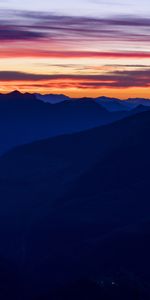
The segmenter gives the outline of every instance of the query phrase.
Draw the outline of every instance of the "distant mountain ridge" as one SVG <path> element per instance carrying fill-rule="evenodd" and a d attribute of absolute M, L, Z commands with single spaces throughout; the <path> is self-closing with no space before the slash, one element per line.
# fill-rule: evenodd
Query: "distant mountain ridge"
<path fill-rule="evenodd" d="M 103 96 L 98 97 L 94 98 L 90 97 L 77 98 L 73 98 L 63 95 L 48 94 L 46 95 L 35 94 L 36 98 L 45 102 L 48 102 L 52 104 L 55 104 L 66 101 L 74 101 L 74 102 L 78 101 L 85 102 L 92 101 L 97 103 L 101 105 L 110 111 L 125 111 L 133 109 L 140 105 L 142 105 L 148 107 L 150 106 L 150 99 L 142 98 L 130 98 L 123 100 L 118 99 L 120 98 L 115 98 Z"/>
<path fill-rule="evenodd" d="M 72 98 L 66 96 L 62 94 L 49 94 L 43 95 L 39 94 L 35 94 L 36 99 L 40 100 L 47 103 L 54 104 L 60 103 L 61 102 L 68 101 Z"/>
<path fill-rule="evenodd" d="M 117 120 L 119 120 L 133 114 L 150 109 L 148 101 L 144 100 L 135 101 L 129 100 L 127 102 L 119 100 L 102 97 L 94 99 L 90 98 L 86 98 L 72 99 L 63 95 L 50 95 L 40 96 L 36 94 L 25 93 L 23 94 L 17 91 L 7 94 L 0 94 L 0 126 L 4 129 L 0 131 L 0 155 L 12 148 L 22 144 L 30 143 L 34 141 L 60 135 L 83 131 L 92 128 L 109 124 Z"/>
<path fill-rule="evenodd" d="M 133 109 L 140 105 L 142 105 L 148 107 L 150 106 L 150 99 L 146 98 L 130 98 L 123 100 L 116 98 L 104 96 L 97 97 L 93 98 L 92 97 L 72 98 L 62 94 L 44 94 L 32 93 L 34 94 L 26 93 L 22 93 L 17 90 L 7 94 L 0 94 L 0 98 L 3 97 L 12 96 L 16 97 L 25 95 L 30 95 L 34 97 L 38 100 L 40 100 L 46 103 L 55 104 L 57 104 L 63 102 L 69 102 L 71 101 L 81 103 L 91 101 L 95 102 L 101 105 L 110 111 L 125 111 Z"/>

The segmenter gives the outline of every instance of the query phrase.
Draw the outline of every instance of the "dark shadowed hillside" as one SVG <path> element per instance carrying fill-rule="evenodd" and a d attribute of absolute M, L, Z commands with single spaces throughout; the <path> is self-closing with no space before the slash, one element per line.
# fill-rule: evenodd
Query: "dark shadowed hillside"
<path fill-rule="evenodd" d="M 1 155 L 16 146 L 51 137 L 65 134 L 78 132 L 108 124 L 109 124 L 115 121 L 142 111 L 149 110 L 149 107 L 145 103 L 149 101 L 144 100 L 138 104 L 138 100 L 133 103 L 131 101 L 123 101 L 115 99 L 111 99 L 104 97 L 96 99 L 89 98 L 71 99 L 62 95 L 47 95 L 39 97 L 39 95 L 26 93 L 24 94 L 15 91 L 7 95 L 0 94 L 0 126 L 2 129 L 0 132 L 0 155 Z M 46 102 L 49 100 L 51 103 Z"/>
<path fill-rule="evenodd" d="M 60 135 L 66 133 L 71 133 L 80 131 L 106 124 L 111 123 L 116 120 L 124 117 L 132 112 L 127 111 L 113 112 L 114 113 L 108 111 L 91 99 L 88 101 L 73 101 L 66 98 L 63 102 L 55 104 L 45 103 L 37 99 L 36 95 L 27 94 L 22 94 L 16 91 L 6 95 L 0 95 L 0 126 L 2 129 L 0 132 L 0 154 L 2 154 L 15 146 L 54 136 Z M 60 96 L 53 95 L 52 97 L 56 99 L 63 96 Z"/>
<path fill-rule="evenodd" d="M 0 256 L 17 264 L 19 278 L 24 284 L 26 297 L 38 294 L 44 294 L 51 288 L 85 277 L 98 280 L 104 276 L 117 276 L 121 272 L 147 285 L 150 278 L 150 263 L 149 258 L 150 246 L 149 242 L 150 232 L 149 202 L 150 196 L 149 184 L 150 180 L 150 144 L 149 140 L 150 120 L 150 112 L 143 112 L 112 124 L 80 133 L 53 138 L 17 148 L 0 158 L 0 235 L 1 241 Z"/>

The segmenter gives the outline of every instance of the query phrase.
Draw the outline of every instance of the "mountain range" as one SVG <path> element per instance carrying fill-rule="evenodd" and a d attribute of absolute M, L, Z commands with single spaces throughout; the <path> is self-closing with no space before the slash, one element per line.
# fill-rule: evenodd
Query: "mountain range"
<path fill-rule="evenodd" d="M 150 106 L 150 99 L 142 98 L 130 98 L 123 100 L 121 100 L 117 98 L 112 98 L 104 96 L 99 96 L 101 97 L 93 98 L 86 98 L 88 97 L 80 98 L 79 100 L 87 102 L 85 101 L 91 100 L 89 101 L 94 101 L 100 104 L 106 108 L 108 110 L 112 111 L 129 110 L 134 108 L 140 105 L 146 106 Z M 62 94 L 47 94 L 43 95 L 39 94 L 35 94 L 35 96 L 37 99 L 47 103 L 47 102 L 51 104 L 55 104 L 63 102 L 73 100 L 71 101 L 76 101 L 79 99 L 77 98 L 71 98 Z"/>
<path fill-rule="evenodd" d="M 131 114 L 105 125 L 78 132 L 72 132 L 16 147 L 0 157 L 0 235 L 1 245 L 0 249 L 1 273 L 1 281 L 5 279 L 4 296 L 9 289 L 10 294 L 15 293 L 15 299 L 20 299 L 20 292 L 24 294 L 25 299 L 49 299 L 44 297 L 54 288 L 82 278 L 89 278 L 98 281 L 108 277 L 114 280 L 121 274 L 125 274 L 134 281 L 139 283 L 147 297 L 139 296 L 139 299 L 149 299 L 150 262 L 149 258 L 150 246 L 149 242 L 150 230 L 150 219 L 149 215 L 150 205 L 150 191 L 149 187 L 150 177 L 150 143 L 149 139 L 150 119 L 150 110 L 142 111 L 141 102 L 139 107 Z M 95 108 L 98 104 L 80 99 L 69 103 L 69 111 L 81 107 Z M 30 94 L 30 101 L 38 103 Z M 39 100 L 40 112 L 43 104 Z M 16 104 L 20 103 L 20 94 Z M 13 283 L 9 278 L 13 277 Z"/>
<path fill-rule="evenodd" d="M 17 91 L 15 91 L 9 94 L 0 94 L 0 125 L 2 129 L 0 133 L 0 155 L 16 146 L 32 142 L 37 140 L 44 139 L 49 137 L 78 132 L 103 125 L 109 124 L 115 121 L 136 113 L 140 111 L 144 111 L 149 109 L 149 100 L 139 99 L 131 99 L 124 101 L 103 97 L 95 99 L 90 98 L 72 99 L 63 95 L 50 95 L 28 94 L 29 93 L 22 94 Z"/>

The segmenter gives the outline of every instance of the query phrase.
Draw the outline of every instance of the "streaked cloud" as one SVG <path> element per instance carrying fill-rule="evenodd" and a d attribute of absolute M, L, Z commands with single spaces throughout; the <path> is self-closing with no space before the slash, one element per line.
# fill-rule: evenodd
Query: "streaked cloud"
<path fill-rule="evenodd" d="M 99 43 L 103 41 L 104 42 L 118 41 L 137 42 L 150 42 L 150 18 L 140 18 L 130 17 L 118 18 L 120 17 L 112 18 L 95 18 L 58 15 L 44 13 L 26 12 L 28 11 L 19 12 L 9 11 L 9 14 L 7 18 L 7 12 L 5 11 L 2 15 L 6 14 L 0 21 L 0 29 L 1 33 L 0 38 L 1 41 L 16 40 L 35 40 L 35 39 L 54 42 L 58 42 L 61 44 L 75 42 L 80 43 L 92 41 Z"/>
<path fill-rule="evenodd" d="M 16 81 L 20 82 L 25 81 L 30 82 L 39 81 L 47 81 L 47 85 L 51 84 L 56 85 L 59 83 L 60 87 L 64 87 L 64 84 L 68 86 L 72 84 L 76 84 L 76 87 L 81 88 L 86 88 L 90 87 L 97 88 L 103 87 L 116 88 L 142 87 L 150 87 L 150 69 L 146 69 L 139 70 L 127 70 L 121 71 L 117 70 L 112 72 L 108 72 L 104 75 L 105 74 L 98 74 L 94 75 L 88 74 L 81 75 L 69 74 L 59 74 L 53 75 L 49 74 L 35 74 L 16 72 L 0 71 L 0 81 L 3 82 Z"/>
<path fill-rule="evenodd" d="M 89 16 L 84 14 L 68 14 L 68 11 L 46 12 L 28 10 L 1 9 L 0 14 L 0 75 L 1 89 L 14 88 L 28 90 L 32 87 L 35 92 L 37 88 L 66 90 L 75 89 L 79 91 L 86 90 L 88 96 L 88 90 L 117 89 L 143 88 L 148 90 L 150 86 L 150 70 L 149 66 L 150 54 L 150 18 L 143 15 L 137 16 L 137 14 L 129 15 L 118 14 L 98 15 L 93 13 Z M 106 6 L 106 2 L 101 1 L 101 5 Z M 86 1 L 82 0 L 83 7 Z M 120 6 L 122 2 L 118 0 Z M 92 0 L 88 1 L 92 4 Z M 95 4 L 98 5 L 98 0 Z M 111 0 L 110 5 L 113 5 Z"/>

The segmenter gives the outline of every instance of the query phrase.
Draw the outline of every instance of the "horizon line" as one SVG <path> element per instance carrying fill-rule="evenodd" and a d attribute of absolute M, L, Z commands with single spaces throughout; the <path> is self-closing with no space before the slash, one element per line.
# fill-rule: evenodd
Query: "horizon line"
<path fill-rule="evenodd" d="M 126 101 L 132 99 L 141 99 L 150 101 L 150 98 L 140 97 L 131 97 L 125 98 L 113 97 L 105 95 L 98 96 L 94 97 L 89 96 L 73 97 L 67 95 L 62 93 L 44 93 L 28 92 L 22 92 L 16 89 L 13 90 L 9 92 L 0 92 L 0 95 L 9 95 L 15 93 L 17 93 L 21 95 L 27 95 L 25 94 L 33 95 L 50 96 L 63 96 L 70 99 L 87 99 L 85 98 L 96 99 L 105 98 L 118 100 L 122 101 Z"/>

